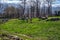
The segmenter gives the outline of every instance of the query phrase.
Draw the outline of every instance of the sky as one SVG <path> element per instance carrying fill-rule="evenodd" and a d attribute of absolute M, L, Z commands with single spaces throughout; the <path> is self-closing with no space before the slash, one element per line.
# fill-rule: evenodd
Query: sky
<path fill-rule="evenodd" d="M 21 3 L 21 1 L 17 0 L 0 0 L 0 2 L 5 3 Z M 52 6 L 57 7 L 55 6 L 60 6 L 60 0 L 55 0 L 57 1 L 53 2 Z"/>

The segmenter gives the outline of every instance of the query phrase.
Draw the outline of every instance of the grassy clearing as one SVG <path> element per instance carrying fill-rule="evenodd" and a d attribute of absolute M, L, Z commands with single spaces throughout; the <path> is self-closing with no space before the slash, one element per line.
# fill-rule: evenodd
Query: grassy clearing
<path fill-rule="evenodd" d="M 39 21 L 37 20 L 39 19 L 35 18 L 33 19 L 33 23 L 27 23 L 17 19 L 12 19 L 5 23 L 0 25 L 0 31 L 5 33 L 6 30 L 7 32 L 8 33 L 20 36 L 20 37 L 24 38 L 24 40 L 27 40 L 25 39 L 29 40 L 60 40 L 60 21 L 47 21 L 43 20 Z"/>

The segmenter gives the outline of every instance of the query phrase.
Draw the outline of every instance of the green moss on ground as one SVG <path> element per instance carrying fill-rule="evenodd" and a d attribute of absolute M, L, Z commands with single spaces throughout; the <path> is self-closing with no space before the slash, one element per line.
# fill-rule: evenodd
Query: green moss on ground
<path fill-rule="evenodd" d="M 43 20 L 39 21 L 38 20 L 37 18 L 34 18 L 32 22 L 32 23 L 27 22 L 29 23 L 27 23 L 22 21 L 18 19 L 12 19 L 5 23 L 0 25 L 0 29 L 2 33 L 3 31 L 5 33 L 6 30 L 8 33 L 17 35 L 25 39 L 26 40 L 26 39 L 29 40 L 60 40 L 60 21 L 47 21 Z"/>

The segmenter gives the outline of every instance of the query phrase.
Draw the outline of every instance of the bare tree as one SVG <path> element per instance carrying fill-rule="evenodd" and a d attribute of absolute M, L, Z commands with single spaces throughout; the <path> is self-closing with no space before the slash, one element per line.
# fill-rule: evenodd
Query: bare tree
<path fill-rule="evenodd" d="M 23 0 L 22 4 L 23 2 L 23 10 L 22 19 L 26 19 L 24 17 L 25 15 L 24 14 L 25 12 L 26 0 Z"/>
<path fill-rule="evenodd" d="M 40 0 L 36 0 L 36 15 L 40 20 L 41 16 L 41 11 L 40 7 L 41 3 Z"/>
<path fill-rule="evenodd" d="M 17 12 L 17 8 L 13 7 L 14 6 L 10 6 L 5 9 L 4 10 L 4 14 L 6 18 L 17 18 L 18 16 Z"/>
<path fill-rule="evenodd" d="M 37 17 L 39 17 L 39 13 L 38 2 L 40 1 L 36 0 L 36 11 L 37 15 L 36 13 Z"/>
<path fill-rule="evenodd" d="M 33 0 L 30 0 L 30 3 L 29 14 L 30 23 L 32 23 L 33 11 L 34 11 L 33 8 Z"/>
<path fill-rule="evenodd" d="M 42 6 L 43 6 L 42 10 L 43 9 L 42 17 L 45 17 L 45 19 L 47 15 L 46 10 L 47 12 L 46 8 L 46 4 L 45 6 L 46 2 L 45 0 L 44 0 Z"/>
<path fill-rule="evenodd" d="M 52 2 L 56 0 L 46 0 L 48 5 L 48 13 L 51 17 L 52 15 Z"/>

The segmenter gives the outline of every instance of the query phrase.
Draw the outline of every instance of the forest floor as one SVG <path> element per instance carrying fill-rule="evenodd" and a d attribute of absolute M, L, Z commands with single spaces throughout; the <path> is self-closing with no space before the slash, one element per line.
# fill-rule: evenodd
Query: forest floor
<path fill-rule="evenodd" d="M 24 21 L 17 19 L 11 19 L 5 23 L 1 24 L 0 25 L 0 34 L 14 35 L 19 37 L 20 38 L 24 40 L 60 40 L 60 20 L 58 21 L 49 21 L 43 20 L 37 21 L 40 19 L 37 18 L 33 18 L 32 23 L 29 22 L 27 23 Z M 0 35 L 0 40 L 2 40 L 1 36 Z M 52 18 L 52 17 L 48 17 L 51 18 Z M 55 17 L 53 17 L 53 18 L 54 18 Z M 59 18 L 60 18 L 60 17 L 59 16 Z"/>

